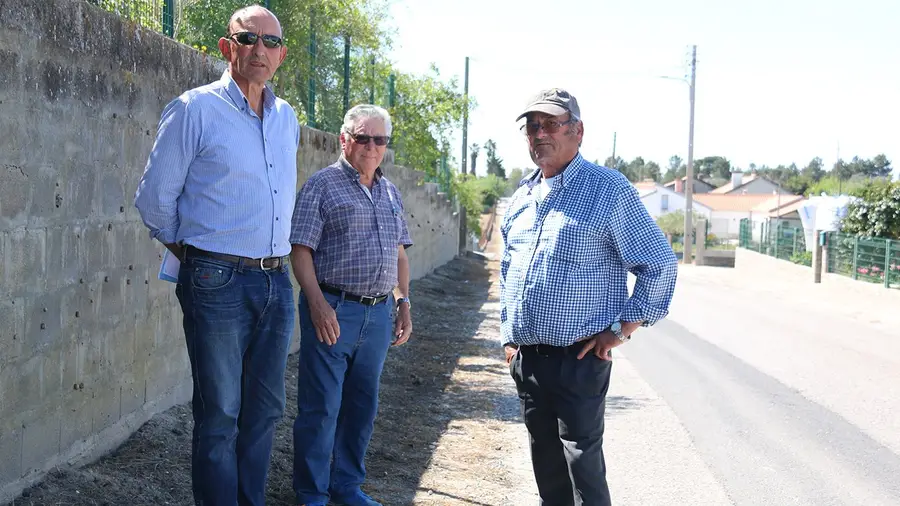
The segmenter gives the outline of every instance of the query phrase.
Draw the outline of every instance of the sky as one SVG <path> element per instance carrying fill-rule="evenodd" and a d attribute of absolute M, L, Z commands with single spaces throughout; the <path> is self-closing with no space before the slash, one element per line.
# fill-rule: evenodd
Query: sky
<path fill-rule="evenodd" d="M 478 104 L 469 119 L 468 142 L 482 144 L 493 138 L 506 170 L 534 167 L 515 119 L 539 90 L 550 87 L 566 88 L 579 102 L 586 131 L 581 152 L 587 159 L 604 161 L 612 152 L 615 133 L 615 153 L 628 161 L 639 155 L 665 168 L 672 154 L 687 159 L 689 132 L 689 85 L 691 45 L 697 45 L 694 159 L 717 155 L 727 157 L 734 166 L 796 164 L 801 168 L 818 155 L 829 169 L 837 159 L 870 158 L 882 152 L 900 169 L 900 42 L 895 26 L 900 19 L 900 0 L 756 0 L 749 2 L 713 0 L 452 0 L 393 0 L 390 9 L 395 34 L 391 57 L 400 71 L 424 74 L 434 62 L 444 77 L 463 79 L 466 56 L 470 57 L 469 95 Z M 461 134 L 455 133 L 455 157 L 461 158 Z M 478 161 L 478 174 L 485 173 L 483 149 Z"/>

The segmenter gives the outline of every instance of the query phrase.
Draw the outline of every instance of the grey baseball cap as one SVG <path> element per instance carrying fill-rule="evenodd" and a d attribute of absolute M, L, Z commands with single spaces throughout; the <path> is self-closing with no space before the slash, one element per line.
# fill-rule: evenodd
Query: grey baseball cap
<path fill-rule="evenodd" d="M 558 88 L 553 88 L 540 91 L 537 95 L 532 98 L 524 112 L 517 117 L 516 121 L 524 117 L 529 113 L 534 112 L 541 112 L 555 116 L 569 113 L 576 119 L 580 120 L 580 109 L 575 97 L 565 90 Z"/>

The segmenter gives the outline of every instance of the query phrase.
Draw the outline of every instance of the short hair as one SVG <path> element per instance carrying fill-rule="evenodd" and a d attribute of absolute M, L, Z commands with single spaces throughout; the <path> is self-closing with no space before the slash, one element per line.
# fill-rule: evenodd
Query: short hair
<path fill-rule="evenodd" d="M 252 11 L 260 10 L 270 15 L 279 22 L 280 27 L 280 22 L 273 12 L 261 5 L 255 4 L 240 8 L 234 12 L 227 23 L 225 33 L 227 38 L 232 35 L 231 28 L 234 23 L 240 22 L 242 18 Z"/>
<path fill-rule="evenodd" d="M 390 136 L 392 132 L 392 124 L 390 116 L 387 110 L 376 105 L 368 104 L 361 104 L 353 107 L 345 113 L 343 124 L 341 130 L 346 133 L 353 133 L 352 130 L 360 120 L 370 118 L 377 118 L 382 120 L 385 126 L 386 135 Z"/>

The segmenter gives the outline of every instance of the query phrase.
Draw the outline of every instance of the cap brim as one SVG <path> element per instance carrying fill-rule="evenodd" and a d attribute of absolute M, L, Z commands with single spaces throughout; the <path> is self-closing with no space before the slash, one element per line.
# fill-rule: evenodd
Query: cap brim
<path fill-rule="evenodd" d="M 528 114 L 534 112 L 539 112 L 548 114 L 552 116 L 558 116 L 570 112 L 566 109 L 558 105 L 549 103 L 538 103 L 532 105 L 516 118 L 516 121 L 524 117 Z"/>

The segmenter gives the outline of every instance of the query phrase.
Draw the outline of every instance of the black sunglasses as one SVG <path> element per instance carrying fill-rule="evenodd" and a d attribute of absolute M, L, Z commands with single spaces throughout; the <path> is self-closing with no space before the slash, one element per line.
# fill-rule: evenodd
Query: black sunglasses
<path fill-rule="evenodd" d="M 283 39 L 275 35 L 266 34 L 261 36 L 255 33 L 254 32 L 243 32 L 239 32 L 231 35 L 230 38 L 242 45 L 252 46 L 256 44 L 261 37 L 264 46 L 268 48 L 280 48 L 283 44 Z"/>
<path fill-rule="evenodd" d="M 374 141 L 375 145 L 380 146 L 385 146 L 390 140 L 390 136 L 375 136 L 347 133 L 352 137 L 355 142 L 359 144 L 364 145 L 368 144 L 370 140 Z"/>

